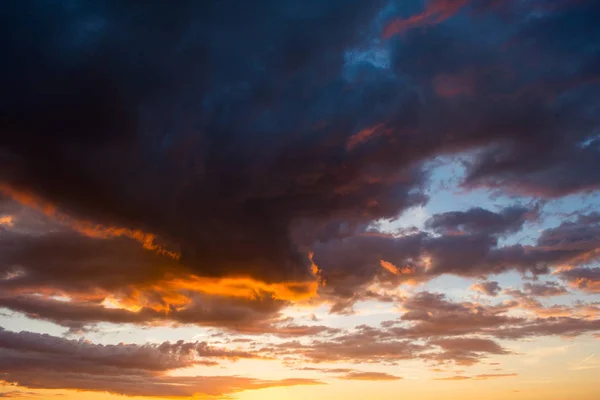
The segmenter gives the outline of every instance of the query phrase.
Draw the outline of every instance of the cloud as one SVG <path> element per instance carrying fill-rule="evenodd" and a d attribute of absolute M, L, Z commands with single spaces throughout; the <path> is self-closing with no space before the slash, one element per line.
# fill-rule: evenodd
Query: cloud
<path fill-rule="evenodd" d="M 1 392 L 0 394 L 0 398 L 14 398 L 18 399 L 23 398 L 41 396 L 37 393 L 33 392 L 28 392 L 17 390 L 13 390 L 11 391 L 5 392 Z"/>
<path fill-rule="evenodd" d="M 513 317 L 510 312 L 520 306 L 519 302 L 507 301 L 493 305 L 451 301 L 442 294 L 421 292 L 402 299 L 403 315 L 395 321 L 389 321 L 377 328 L 366 325 L 360 325 L 351 330 L 339 332 L 326 339 L 315 339 L 310 342 L 291 341 L 275 345 L 267 345 L 260 349 L 261 353 L 276 358 L 284 357 L 292 364 L 304 365 L 308 362 L 317 363 L 335 362 L 392 364 L 401 360 L 418 359 L 444 365 L 449 363 L 468 366 L 476 364 L 491 356 L 508 356 L 514 353 L 500 345 L 495 339 L 506 339 L 511 340 L 555 335 L 573 337 L 600 330 L 599 321 L 588 314 L 578 315 L 571 310 L 568 316 L 542 316 Z M 324 369 L 318 369 L 324 372 L 343 372 Z"/>
<path fill-rule="evenodd" d="M 447 0 L 429 0 L 425 10 L 406 19 L 396 19 L 390 22 L 385 28 L 383 35 L 384 38 L 388 39 L 394 35 L 403 33 L 408 30 L 418 27 L 441 22 L 451 17 L 459 11 L 463 7 L 471 1 L 469 0 L 459 0 L 455 1 Z"/>
<path fill-rule="evenodd" d="M 476 374 L 475 379 L 482 380 L 497 378 L 512 377 L 518 376 L 518 374 L 514 373 L 510 373 L 508 374 L 483 374 L 477 375 Z"/>
<path fill-rule="evenodd" d="M 501 339 L 517 339 L 526 337 L 547 336 L 555 335 L 557 336 L 574 337 L 586 333 L 596 331 L 600 329 L 600 320 L 596 319 L 589 320 L 571 317 L 549 317 L 547 318 L 539 318 L 525 323 L 520 326 L 507 327 L 491 330 L 489 333 Z"/>
<path fill-rule="evenodd" d="M 531 283 L 527 282 L 524 285 L 525 292 L 532 296 L 537 297 L 548 297 L 564 295 L 569 293 L 567 289 L 555 282 Z"/>
<path fill-rule="evenodd" d="M 430 343 L 443 349 L 443 353 L 436 354 L 430 357 L 439 362 L 447 360 L 452 360 L 458 365 L 472 365 L 478 363 L 481 358 L 486 354 L 505 355 L 511 353 L 493 341 L 488 339 L 462 338 L 454 338 L 452 339 L 440 339 L 432 341 Z"/>
<path fill-rule="evenodd" d="M 586 292 L 595 293 L 600 292 L 600 268 L 574 268 L 561 271 L 558 275 L 573 287 Z"/>
<path fill-rule="evenodd" d="M 69 340 L 45 334 L 39 334 L 25 331 L 13 332 L 0 328 L 0 348 L 4 355 L 4 366 L 13 363 L 14 370 L 26 365 L 27 356 L 32 359 L 27 362 L 36 364 L 40 368 L 46 365 L 59 369 L 60 365 L 54 365 L 56 361 L 53 357 L 60 356 L 66 368 L 75 371 L 93 373 L 104 369 L 123 368 L 123 374 L 130 370 L 164 371 L 192 366 L 207 358 L 222 359 L 257 358 L 256 355 L 243 351 L 229 350 L 211 346 L 205 342 L 164 342 L 160 344 L 151 344 L 139 345 L 135 344 L 103 345 L 95 344 L 81 340 Z"/>
<path fill-rule="evenodd" d="M 433 380 L 450 381 L 454 381 L 469 380 L 473 379 L 478 380 L 484 380 L 497 378 L 514 377 L 519 375 L 515 373 L 510 373 L 512 374 L 482 374 L 471 377 L 467 376 L 455 376 L 443 378 L 438 378 Z"/>
<path fill-rule="evenodd" d="M 349 380 L 357 380 L 378 381 L 392 381 L 401 380 L 402 378 L 390 374 L 378 372 L 352 372 L 342 376 L 338 379 Z"/>
<path fill-rule="evenodd" d="M 69 326 L 81 326 L 102 322 L 147 324 L 170 321 L 220 326 L 240 327 L 278 319 L 280 310 L 292 302 L 316 296 L 317 280 L 268 283 L 251 278 L 235 278 L 201 277 L 190 273 L 186 266 L 168 256 L 145 250 L 129 238 L 95 239 L 69 231 L 60 230 L 36 235 L 31 235 L 10 231 L 0 234 L 0 249 L 4 260 L 0 268 L 0 276 L 11 278 L 0 280 L 1 291 L 0 302 L 5 307 Z M 57 301 L 52 296 L 66 297 L 69 302 Z"/>
<path fill-rule="evenodd" d="M 317 381 L 308 379 L 286 379 L 275 381 L 261 380 L 236 376 L 212 376 L 206 377 L 168 376 L 169 371 L 199 364 L 205 358 L 237 358 L 254 357 L 244 352 L 214 348 L 203 342 L 188 343 L 182 342 L 139 345 L 135 344 L 101 345 L 81 340 L 77 341 L 23 331 L 18 333 L 0 329 L 0 371 L 3 375 L 3 380 L 33 389 L 71 389 L 91 391 L 103 391 L 133 396 L 165 397 L 189 397 L 198 394 L 217 396 L 248 390 L 273 387 L 321 384 Z"/>
<path fill-rule="evenodd" d="M 280 317 L 279 312 L 283 306 L 280 302 L 267 298 L 255 300 L 239 300 L 222 297 L 209 297 L 195 296 L 184 309 L 171 311 L 167 313 L 149 308 L 136 309 L 116 308 L 99 303 L 80 301 L 65 301 L 34 295 L 30 296 L 0 296 L 0 306 L 23 313 L 34 318 L 41 318 L 76 330 L 102 322 L 118 324 L 130 323 L 143 325 L 164 324 L 172 322 L 229 328 L 235 330 L 262 333 L 261 328 L 272 332 L 269 322 L 276 322 Z"/>
<path fill-rule="evenodd" d="M 431 229 L 440 234 L 450 234 L 454 233 L 461 234 L 486 234 L 491 235 L 515 233 L 521 230 L 525 222 L 532 220 L 537 217 L 537 210 L 519 206 L 511 206 L 503 209 L 499 214 L 479 207 L 460 212 L 448 212 L 441 214 L 437 214 L 427 220 L 425 224 L 426 228 Z"/>
<path fill-rule="evenodd" d="M 352 372 L 358 372 L 354 370 L 347 368 L 326 368 L 306 367 L 301 367 L 303 368 L 298 368 L 298 370 L 307 371 L 316 371 L 320 372 L 336 374 L 340 374 L 340 373 L 344 374 Z"/>
<path fill-rule="evenodd" d="M 268 0 L 251 5 L 253 12 L 232 16 L 228 7 L 188 3 L 175 13 L 158 4 L 143 18 L 146 29 L 138 30 L 137 10 L 101 4 L 81 6 L 73 13 L 64 6 L 51 10 L 52 18 L 45 20 L 46 7 L 3 6 L 15 17 L 5 24 L 10 45 L 5 54 L 20 65 L 2 70 L 10 78 L 10 90 L 20 95 L 12 98 L 1 130 L 11 137 L 2 146 L 10 156 L 2 159 L 4 187 L 51 204 L 58 214 L 110 228 L 108 235 L 148 232 L 181 248 L 181 259 L 205 275 L 248 274 L 270 281 L 309 275 L 308 248 L 291 240 L 294 222 L 324 222 L 352 214 L 360 221 L 392 216 L 407 206 L 419 203 L 423 197 L 407 193 L 422 184 L 422 173 L 400 183 L 392 177 L 377 182 L 376 163 L 367 161 L 372 167 L 344 155 L 346 169 L 332 158 L 339 149 L 322 145 L 322 140 L 340 128 L 336 126 L 315 127 L 320 122 L 334 119 L 337 112 L 322 106 L 324 102 L 311 94 L 315 101 L 307 103 L 297 95 L 313 82 L 313 71 L 337 73 L 342 68 L 345 49 L 361 41 L 361 26 L 367 26 L 383 2 L 290 2 L 273 7 Z M 369 94 L 379 95 L 381 84 L 347 100 L 346 112 L 363 110 Z M 31 24 L 31 52 L 21 57 L 14 53 L 20 42 L 19 27 Z M 345 83 L 336 81 L 330 95 L 340 100 Z M 233 25 L 248 42 L 243 46 L 229 35 Z M 28 96 L 26 88 L 32 81 L 44 94 Z M 306 143 L 306 130 L 315 132 L 315 139 Z M 289 113 L 289 106 L 307 111 L 300 114 Z M 280 95 L 290 99 L 290 105 L 278 102 Z M 249 135 L 256 138 L 252 146 L 245 145 Z M 219 27 L 207 22 L 215 19 L 224 22 Z M 88 124 L 85 135 L 79 135 L 82 124 Z M 296 9 L 305 10 L 301 23 Z M 145 75 L 132 65 L 144 65 Z M 135 56 L 128 50 L 133 47 L 140 49 Z M 24 110 L 35 118 L 22 118 Z M 290 119 L 269 116 L 281 113 Z M 185 102 L 197 105 L 186 110 Z M 63 117 L 78 114 L 78 120 Z M 257 59 L 253 67 L 245 61 Z M 340 138 L 340 146 L 345 146 L 346 138 Z M 49 141 L 47 132 L 56 132 Z M 147 235 L 138 239 L 146 244 Z M 161 131 L 158 126 L 172 126 Z"/>
<path fill-rule="evenodd" d="M 9 226 L 7 227 L 12 227 L 14 223 L 13 220 L 14 220 L 13 216 L 9 215 L 5 215 L 0 217 L 0 225 Z"/>
<path fill-rule="evenodd" d="M 147 250 L 152 250 L 176 259 L 180 258 L 180 254 L 169 250 L 160 245 L 156 244 L 156 236 L 152 234 L 141 231 L 112 226 L 104 226 L 92 223 L 88 221 L 77 220 L 59 212 L 55 206 L 41 199 L 31 195 L 17 191 L 7 185 L 0 184 L 0 191 L 8 195 L 20 203 L 34 209 L 39 211 L 55 220 L 68 225 L 75 231 L 90 237 L 103 239 L 123 236 L 128 237 L 137 241 Z M 6 219 L 4 225 L 13 226 L 12 218 L 2 217 Z"/>
<path fill-rule="evenodd" d="M 410 323 L 409 327 L 403 326 L 390 328 L 391 332 L 400 337 L 407 337 L 416 338 L 446 336 L 457 336 L 483 332 L 488 329 L 501 326 L 521 323 L 522 319 L 504 315 L 506 311 L 511 308 L 510 304 L 497 307 L 488 307 L 475 303 L 456 303 L 449 300 L 443 294 L 426 292 L 419 292 L 404 301 L 402 306 L 406 312 L 399 318 L 398 322 L 406 321 Z"/>
<path fill-rule="evenodd" d="M 434 378 L 434 380 L 445 381 L 458 381 L 471 379 L 471 378 L 466 376 L 462 376 L 458 375 L 458 376 L 447 377 L 443 378 Z"/>
<path fill-rule="evenodd" d="M 406 209 L 426 203 L 427 172 L 422 165 L 438 156 L 469 152 L 463 185 L 552 197 L 593 190 L 598 186 L 596 125 L 594 81 L 596 58 L 577 43 L 594 43 L 597 5 L 588 2 L 575 6 L 561 2 L 560 14 L 551 9 L 531 19 L 540 5 L 429 1 L 421 11 L 417 6 L 394 8 L 384 36 L 403 35 L 381 44 L 390 55 L 389 69 L 345 59 L 348 50 L 368 46 L 382 34 L 377 21 L 383 2 L 291 1 L 274 6 L 266 0 L 231 15 L 228 7 L 187 3 L 175 12 L 158 4 L 142 16 L 129 6 L 115 8 L 102 2 L 70 9 L 6 5 L 7 46 L 4 55 L 16 62 L 1 71 L 9 97 L 2 127 L 2 188 L 14 199 L 67 226 L 73 235 L 52 235 L 57 249 L 63 240 L 98 249 L 132 241 L 151 256 L 125 249 L 132 272 L 115 263 L 117 281 L 90 275 L 91 254 L 80 255 L 81 291 L 111 285 L 121 292 L 142 292 L 142 299 L 160 298 L 135 307 L 175 307 L 195 303 L 179 290 L 171 297 L 173 283 L 188 279 L 251 278 L 248 290 L 271 293 L 282 303 L 316 291 L 310 253 L 327 283 L 321 294 L 338 312 L 350 312 L 354 301 L 366 297 L 373 282 L 383 286 L 424 281 L 445 273 L 480 277 L 512 270 L 537 274 L 548 272 L 548 265 L 573 261 L 585 254 L 541 242 L 535 247 L 498 245 L 498 237 L 519 231 L 537 212 L 515 205 L 495 212 L 479 208 L 435 215 L 427 223 L 439 237 L 421 231 L 405 237 L 368 237 L 368 226 L 374 220 L 394 217 Z M 20 242 L 16 251 L 3 248 L 15 265 L 33 239 L 8 238 Z M 461 96 L 448 96 L 440 87 L 468 81 L 469 90 L 459 90 Z M 11 282 L 15 285 L 44 278 L 31 265 L 26 278 Z M 381 269 L 381 260 L 407 273 L 398 274 Z M 161 281 L 156 291 L 155 278 L 173 272 L 176 280 Z M 230 35 L 233 26 L 246 40 L 244 46 Z M 27 45 L 23 44 L 22 26 L 30 26 Z M 456 28 L 455 21 L 468 21 L 469 31 Z M 78 236 L 108 243 L 93 245 Z M 116 301 L 132 303 L 129 294 Z M 583 36 L 576 26 L 593 34 Z"/>
<path fill-rule="evenodd" d="M 447 274 L 475 279 L 472 289 L 493 297 L 501 291 L 495 276 L 512 271 L 535 278 L 551 273 L 575 291 L 598 293 L 600 214 L 583 212 L 544 231 L 529 244 L 514 243 L 512 236 L 543 218 L 542 203 L 569 195 L 597 192 L 600 188 L 599 77 L 600 4 L 590 1 L 522 2 L 429 0 L 425 2 L 338 0 L 258 0 L 236 7 L 228 0 L 217 2 L 183 2 L 177 9 L 158 1 L 140 11 L 136 6 L 105 1 L 61 4 L 3 2 L 0 9 L 4 38 L 0 52 L 10 63 L 1 64 L 0 187 L 0 307 L 81 331 L 102 323 L 151 325 L 190 324 L 253 336 L 267 357 L 285 357 L 286 362 L 318 363 L 333 362 L 393 364 L 406 359 L 470 365 L 490 356 L 510 355 L 496 340 L 592 334 L 599 329 L 597 303 L 546 306 L 536 299 L 567 293 L 558 283 L 537 281 L 503 291 L 513 299 L 496 304 L 456 301 L 442 294 L 414 290 L 414 286 Z M 305 380 L 266 381 L 242 377 L 171 377 L 170 368 L 255 356 L 196 344 L 168 344 L 164 353 L 149 345 L 121 346 L 122 359 L 113 355 L 114 348 L 2 331 L 3 340 L 21 340 L 3 349 L 5 371 L 14 382 L 38 388 L 60 387 L 138 395 L 190 396 L 196 393 L 221 395 L 252 388 L 318 383 Z M 383 233 L 374 229 L 377 221 L 393 219 L 439 194 L 431 184 L 431 161 L 454 158 L 465 170 L 456 180 L 460 190 L 482 189 L 503 196 L 535 196 L 540 205 L 524 206 L 528 200 L 494 209 L 476 207 L 432 215 L 422 227 Z M 348 329 L 300 323 L 284 317 L 287 307 L 327 305 L 331 313 L 350 314 L 358 301 L 385 302 L 400 309 L 399 317 L 376 328 L 365 326 Z M 83 350 L 106 370 L 102 374 L 77 352 Z M 385 64 L 355 55 L 372 52 L 385 56 Z M 34 340 L 60 353 L 32 346 Z M 400 286 L 413 286 L 413 294 L 405 294 Z M 23 368 L 10 370 L 6 359 Z M 274 340 L 261 344 L 260 334 Z"/>
<path fill-rule="evenodd" d="M 404 379 L 400 377 L 386 373 L 380 372 L 368 372 L 355 370 L 347 368 L 325 368 L 307 367 L 297 368 L 303 371 L 313 371 L 337 375 L 336 379 L 349 380 L 378 381 L 394 381 Z"/>
<path fill-rule="evenodd" d="M 439 230 L 436 234 L 418 230 L 405 235 L 386 234 L 367 231 L 328 242 L 315 244 L 313 260 L 320 267 L 320 273 L 326 285 L 318 290 L 322 295 L 332 297 L 333 310 L 340 313 L 348 312 L 356 301 L 368 298 L 368 288 L 375 284 L 386 289 L 402 284 L 412 284 L 426 281 L 445 274 L 468 277 L 485 278 L 513 270 L 526 274 L 537 276 L 550 273 L 554 269 L 558 269 L 557 274 L 567 280 L 572 276 L 571 285 L 589 291 L 594 291 L 594 268 L 578 269 L 597 259 L 600 247 L 598 217 L 595 213 L 578 215 L 575 220 L 562 222 L 559 226 L 543 230 L 532 245 L 515 244 L 501 245 L 497 236 L 507 232 L 518 232 L 524 223 L 538 214 L 538 208 L 523 208 L 509 206 L 496 213 L 481 209 L 472 209 L 466 212 L 453 212 L 433 215 L 427 223 L 430 228 Z M 526 287 L 527 293 L 563 294 L 565 289 L 550 282 L 545 286 L 529 283 Z M 472 289 L 487 293 L 498 293 L 492 282 L 475 284 Z M 579 282 L 574 276 L 579 272 L 583 273 Z"/>
<path fill-rule="evenodd" d="M 511 296 L 515 299 L 519 309 L 528 311 L 540 317 L 580 317 L 588 319 L 597 316 L 600 312 L 600 308 L 596 307 L 596 303 L 588 303 L 578 300 L 569 305 L 544 305 L 529 292 L 525 293 L 519 290 L 508 289 L 503 291 L 503 294 Z M 537 288 L 537 291 L 548 296 L 547 297 L 559 294 L 562 290 L 557 291 L 557 287 L 551 286 L 549 288 L 542 284 L 542 288 Z"/>
<path fill-rule="evenodd" d="M 302 344 L 298 342 L 287 342 L 277 346 L 262 348 L 261 352 L 278 356 L 286 355 L 294 358 L 301 362 L 323 363 L 328 362 L 369 363 L 391 363 L 401 360 L 413 359 L 423 347 L 404 340 L 396 341 L 386 341 L 380 340 L 372 341 L 376 338 L 371 337 L 370 341 L 366 339 L 365 335 L 357 334 L 337 337 L 327 341 L 315 340 L 310 344 Z"/>
<path fill-rule="evenodd" d="M 595 103 L 599 100 L 594 90 L 596 57 L 585 49 L 595 43 L 596 3 L 563 4 L 560 13 L 548 12 L 529 18 L 540 6 L 516 1 L 501 7 L 465 2 L 429 1 L 423 9 L 397 7 L 385 36 L 404 32 L 403 38 L 381 44 L 390 55 L 389 69 L 345 60 L 348 50 L 367 47 L 382 34 L 376 20 L 385 2 L 291 1 L 276 5 L 262 0 L 232 14 L 227 6 L 186 3 L 176 12 L 161 4 L 140 16 L 131 6 L 115 7 L 102 2 L 78 7 L 3 5 L 7 35 L 4 57 L 15 60 L 0 73 L 9 96 L 1 100 L 7 105 L 2 130 L 2 183 L 24 203 L 30 198 L 72 221 L 87 221 L 81 232 L 98 238 L 128 236 L 150 249 L 173 251 L 196 276 L 248 276 L 268 282 L 311 278 L 309 254 L 315 243 L 340 233 L 334 227 L 367 225 L 378 218 L 392 218 L 408 208 L 426 203 L 424 163 L 438 156 L 474 150 L 467 168 L 466 187 L 482 187 L 552 197 L 598 188 Z M 451 82 L 468 75 L 471 88 L 465 96 L 438 96 L 439 76 Z M 516 226 L 499 224 L 495 229 L 512 230 Z M 470 29 L 458 29 L 455 21 L 461 21 Z M 27 26 L 27 39 L 19 33 Z"/>
<path fill-rule="evenodd" d="M 66 372 L 44 371 L 32 368 L 28 371 L 11 372 L 7 378 L 21 386 L 33 389 L 68 389 L 84 391 L 106 392 L 131 396 L 160 397 L 175 397 L 188 398 L 200 394 L 211 396 L 222 396 L 249 390 L 254 390 L 275 387 L 285 387 L 305 385 L 319 385 L 323 383 L 310 379 L 300 379 L 264 380 L 234 376 L 179 377 L 135 375 L 131 376 L 116 374 L 117 375 L 91 376 L 74 372 Z"/>
<path fill-rule="evenodd" d="M 499 286 L 498 282 L 493 281 L 489 281 L 487 282 L 483 282 L 477 283 L 471 286 L 470 289 L 481 293 L 490 296 L 496 296 L 500 293 L 501 289 L 500 284 Z"/>

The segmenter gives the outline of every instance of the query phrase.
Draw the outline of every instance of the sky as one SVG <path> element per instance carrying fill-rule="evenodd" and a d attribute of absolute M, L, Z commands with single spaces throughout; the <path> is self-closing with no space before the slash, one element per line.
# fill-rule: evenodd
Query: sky
<path fill-rule="evenodd" d="M 0 94 L 0 398 L 86 400 L 236 399 L 529 400 L 598 399 L 600 366 L 600 3 L 593 0 L 227 0 L 212 1 L 10 0 L 0 2 L 1 43 Z"/>

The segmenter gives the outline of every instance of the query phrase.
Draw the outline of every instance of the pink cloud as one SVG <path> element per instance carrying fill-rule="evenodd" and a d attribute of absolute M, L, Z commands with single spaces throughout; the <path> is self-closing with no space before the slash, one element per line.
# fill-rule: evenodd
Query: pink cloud
<path fill-rule="evenodd" d="M 430 0 L 425 10 L 421 13 L 410 17 L 406 19 L 399 18 L 394 20 L 387 25 L 384 30 L 383 36 L 386 40 L 397 34 L 401 34 L 416 27 L 439 23 L 444 21 L 456 14 L 459 10 L 467 4 L 471 0 Z"/>

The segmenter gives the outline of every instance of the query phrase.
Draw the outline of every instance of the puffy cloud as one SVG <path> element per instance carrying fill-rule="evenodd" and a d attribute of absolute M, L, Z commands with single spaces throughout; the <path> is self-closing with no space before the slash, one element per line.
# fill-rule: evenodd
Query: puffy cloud
<path fill-rule="evenodd" d="M 435 215 L 425 222 L 425 226 L 439 233 L 446 234 L 450 234 L 454 233 L 461 234 L 487 234 L 491 235 L 515 233 L 521 230 L 524 223 L 537 217 L 537 210 L 519 206 L 511 206 L 503 209 L 499 214 L 479 207 L 460 212 L 449 212 Z"/>
<path fill-rule="evenodd" d="M 14 369 L 31 366 L 37 362 L 37 367 L 52 366 L 56 369 L 61 369 L 61 365 L 54 365 L 56 361 L 53 357 L 59 355 L 65 368 L 81 372 L 96 373 L 105 369 L 123 368 L 123 372 L 140 370 L 155 371 L 164 371 L 193 366 L 206 358 L 225 359 L 256 358 L 258 356 L 244 351 L 229 350 L 211 346 L 205 342 L 164 342 L 160 344 L 151 344 L 139 345 L 135 344 L 103 345 L 95 344 L 81 340 L 70 340 L 49 335 L 23 331 L 19 332 L 13 332 L 0 328 L 0 349 L 4 354 L 2 364 L 7 366 L 13 363 Z"/>
<path fill-rule="evenodd" d="M 571 317 L 549 317 L 547 318 L 540 318 L 528 321 L 520 325 L 510 326 L 490 330 L 489 333 L 501 339 L 517 339 L 526 337 L 547 336 L 559 336 L 572 337 L 587 333 L 591 333 L 600 330 L 600 319 L 586 319 Z"/>
<path fill-rule="evenodd" d="M 481 333 L 494 328 L 507 325 L 520 324 L 524 319 L 505 315 L 506 311 L 514 306 L 513 304 L 502 304 L 497 307 L 484 306 L 480 304 L 467 302 L 459 303 L 450 301 L 443 294 L 426 292 L 420 292 L 402 302 L 405 313 L 396 321 L 399 325 L 407 321 L 409 326 L 400 326 L 389 328 L 390 332 L 398 337 L 417 338 L 430 338 L 467 335 Z"/>
<path fill-rule="evenodd" d="M 433 215 L 427 223 L 430 228 L 438 230 L 437 234 L 420 231 L 399 235 L 366 232 L 315 245 L 313 261 L 319 266 L 321 275 L 327 284 L 319 292 L 334 297 L 334 312 L 347 312 L 357 300 L 368 298 L 368 289 L 374 284 L 386 287 L 423 282 L 444 274 L 451 274 L 468 277 L 484 278 L 513 270 L 538 276 L 556 270 L 558 275 L 568 281 L 574 286 L 590 292 L 595 290 L 595 268 L 582 268 L 598 258 L 600 246 L 600 230 L 596 213 L 578 215 L 576 219 L 563 222 L 559 226 L 543 230 L 532 245 L 515 244 L 501 246 L 497 234 L 518 231 L 526 221 L 539 213 L 538 208 L 524 208 L 509 206 L 497 213 L 481 209 Z M 543 288 L 541 283 L 528 283 L 525 288 L 528 293 L 540 295 L 563 294 L 565 289 L 558 284 L 548 283 Z M 472 289 L 488 294 L 498 293 L 499 289 L 491 282 L 473 284 Z M 580 279 L 575 278 L 579 272 Z"/>
<path fill-rule="evenodd" d="M 501 289 L 501 288 L 498 282 L 492 281 L 486 281 L 488 282 L 483 282 L 477 283 L 471 286 L 471 290 L 473 290 L 489 296 L 496 296 L 500 293 Z"/>
<path fill-rule="evenodd" d="M 444 352 L 425 356 L 437 361 L 442 362 L 448 360 L 452 360 L 458 365 L 472 365 L 479 362 L 481 358 L 488 354 L 505 355 L 511 353 L 490 339 L 464 338 L 454 338 L 452 339 L 440 339 L 432 341 L 430 343 L 441 348 Z"/>
<path fill-rule="evenodd" d="M 536 314 L 532 316 L 515 317 L 508 313 L 522 306 L 518 301 L 507 301 L 494 305 L 486 305 L 468 302 L 453 302 L 441 294 L 421 292 L 402 299 L 403 315 L 396 320 L 382 323 L 380 328 L 363 325 L 357 326 L 353 330 L 338 332 L 325 340 L 317 339 L 308 342 L 292 341 L 273 346 L 266 346 L 260 349 L 261 353 L 277 358 L 284 357 L 292 364 L 341 362 L 356 363 L 378 363 L 391 364 L 408 359 L 419 359 L 440 364 L 473 365 L 490 356 L 509 355 L 513 353 L 500 345 L 495 339 L 517 339 L 552 335 L 573 337 L 600 330 L 599 320 L 594 315 L 586 314 L 586 308 L 582 305 L 581 315 L 568 307 L 561 316 L 554 316 L 556 310 L 549 308 L 545 316 L 541 304 L 535 306 Z M 337 373 L 347 372 L 341 370 L 319 369 L 324 372 Z"/>
<path fill-rule="evenodd" d="M 600 292 L 600 268 L 584 268 L 576 268 L 564 270 L 559 273 L 559 276 L 569 283 L 573 287 L 586 292 L 595 293 Z"/>
<path fill-rule="evenodd" d="M 540 317 L 568 317 L 593 318 L 600 314 L 600 309 L 596 305 L 599 303 L 586 303 L 578 300 L 569 305 L 553 305 L 545 306 L 532 294 L 532 290 L 537 292 L 542 297 L 548 297 L 563 294 L 564 288 L 561 287 L 532 284 L 534 288 L 529 287 L 528 294 L 519 290 L 511 289 L 504 290 L 502 293 L 514 297 L 518 309 L 528 311 Z"/>
<path fill-rule="evenodd" d="M 303 344 L 299 342 L 287 342 L 277 346 L 264 348 L 260 351 L 277 356 L 285 355 L 301 362 L 323 363 L 330 362 L 365 363 L 392 363 L 402 360 L 413 359 L 424 347 L 406 340 L 392 341 L 381 340 L 385 335 L 380 337 L 367 339 L 368 335 L 360 334 L 341 336 L 327 341 L 315 340 L 309 344 Z"/>
<path fill-rule="evenodd" d="M 537 297 L 548 297 L 564 295 L 569 293 L 567 289 L 556 282 L 549 282 L 537 283 L 530 283 L 528 282 L 524 284 L 524 288 L 525 292 L 532 296 Z"/>

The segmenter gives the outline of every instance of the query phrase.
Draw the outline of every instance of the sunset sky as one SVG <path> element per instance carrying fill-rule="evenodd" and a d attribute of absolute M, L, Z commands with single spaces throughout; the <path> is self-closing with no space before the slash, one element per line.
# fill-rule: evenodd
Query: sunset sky
<path fill-rule="evenodd" d="M 0 2 L 0 242 L 0 399 L 137 400 L 193 399 L 280 400 L 598 400 L 600 389 L 600 2 L 593 0 L 8 0 Z"/>

